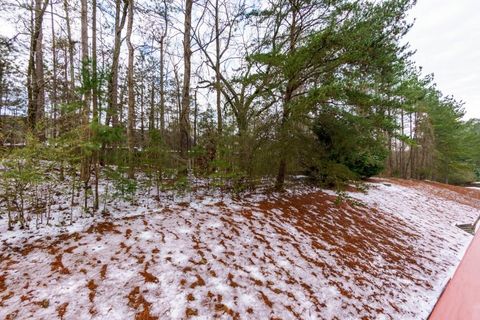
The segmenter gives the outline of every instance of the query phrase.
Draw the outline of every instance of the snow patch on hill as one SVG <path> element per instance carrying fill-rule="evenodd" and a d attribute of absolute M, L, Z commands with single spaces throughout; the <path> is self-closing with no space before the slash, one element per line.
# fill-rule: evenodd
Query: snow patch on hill
<path fill-rule="evenodd" d="M 373 180 L 367 194 L 348 191 L 343 201 L 329 192 L 308 189 L 268 195 L 249 195 L 236 199 L 226 196 L 196 195 L 184 202 L 166 201 L 157 203 L 146 196 L 139 200 L 140 206 L 131 206 L 125 203 L 111 208 L 109 217 L 84 219 L 61 233 L 52 228 L 32 233 L 4 232 L 1 237 L 0 270 L 0 318 L 129 319 L 210 319 L 279 318 L 286 319 L 358 319 L 362 317 L 380 319 L 413 319 L 426 318 L 448 278 L 457 264 L 472 237 L 454 226 L 459 222 L 473 222 L 478 214 L 480 199 L 430 183 L 408 183 L 398 180 Z"/>

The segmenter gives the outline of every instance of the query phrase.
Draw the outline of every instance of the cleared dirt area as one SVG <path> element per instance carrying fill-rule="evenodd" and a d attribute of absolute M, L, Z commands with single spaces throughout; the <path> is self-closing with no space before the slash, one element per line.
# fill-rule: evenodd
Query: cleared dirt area
<path fill-rule="evenodd" d="M 453 271 L 471 238 L 454 224 L 473 222 L 480 211 L 480 191 L 426 182 L 374 179 L 367 194 L 351 191 L 341 200 L 331 192 L 306 190 L 260 197 L 246 196 L 241 199 L 198 197 L 190 203 L 170 203 L 141 215 L 126 217 L 114 212 L 106 219 L 77 231 L 54 236 L 2 235 L 0 258 L 0 319 L 297 319 L 421 319 L 428 315 L 447 279 Z"/>

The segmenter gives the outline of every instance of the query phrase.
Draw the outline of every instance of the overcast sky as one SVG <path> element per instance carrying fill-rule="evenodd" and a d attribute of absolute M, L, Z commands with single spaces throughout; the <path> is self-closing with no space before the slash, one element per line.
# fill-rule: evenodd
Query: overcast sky
<path fill-rule="evenodd" d="M 416 6 L 410 13 L 411 19 L 416 18 L 416 22 L 406 38 L 417 51 L 413 58 L 423 69 L 424 74 L 434 73 L 438 88 L 445 94 L 454 95 L 456 99 L 465 101 L 466 118 L 480 118 L 480 0 L 418 0 Z"/>
<path fill-rule="evenodd" d="M 437 86 L 444 94 L 453 95 L 458 99 L 465 102 L 466 118 L 480 118 L 480 0 L 418 0 L 416 5 L 410 13 L 410 20 L 417 19 L 406 39 L 417 52 L 413 57 L 418 66 L 422 66 L 424 75 L 434 73 Z M 5 34 L 13 34 L 14 28 L 1 20 L 0 33 Z"/>

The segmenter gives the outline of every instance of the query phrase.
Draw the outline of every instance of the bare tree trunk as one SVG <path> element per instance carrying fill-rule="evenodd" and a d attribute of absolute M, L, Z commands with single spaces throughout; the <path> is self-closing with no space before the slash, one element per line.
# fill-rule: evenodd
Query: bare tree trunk
<path fill-rule="evenodd" d="M 144 107 L 145 103 L 144 98 L 144 86 L 143 84 L 146 78 L 142 77 L 142 84 L 140 87 L 140 135 L 140 139 L 139 144 L 142 148 L 144 146 L 145 138 L 145 118 L 144 120 L 145 112 Z"/>
<path fill-rule="evenodd" d="M 163 138 L 165 135 L 165 81 L 164 76 L 165 78 L 164 71 L 165 65 L 164 54 L 165 56 L 164 47 L 164 37 L 162 37 L 160 44 L 160 128 Z"/>
<path fill-rule="evenodd" d="M 97 0 L 92 0 L 92 28 L 91 26 L 92 34 L 92 57 L 91 61 L 92 71 L 92 84 L 93 82 L 92 91 L 92 109 L 93 121 L 98 124 L 99 120 L 98 107 L 98 85 L 97 62 L 97 4 Z"/>
<path fill-rule="evenodd" d="M 98 99 L 98 86 L 97 61 L 97 0 L 93 0 L 92 3 L 92 78 L 93 82 L 92 95 L 92 105 L 93 121 L 96 125 L 97 129 L 99 122 Z M 93 156 L 93 161 L 95 176 L 95 191 L 93 208 L 96 212 L 99 208 L 99 155 L 98 150 L 95 150 Z M 96 136 L 96 130 L 92 133 Z"/>
<path fill-rule="evenodd" d="M 35 0 L 34 13 L 32 13 L 31 22 L 32 31 L 30 45 L 30 52 L 28 68 L 27 72 L 28 76 L 27 84 L 28 88 L 28 115 L 27 117 L 30 130 L 37 133 L 38 126 L 38 122 L 43 116 L 45 101 L 43 61 L 43 50 L 42 41 L 43 37 L 42 28 L 44 14 L 48 4 L 48 0 L 44 1 L 42 6 L 42 0 Z M 42 134 L 38 134 L 40 139 L 44 138 Z"/>
<path fill-rule="evenodd" d="M 50 2 L 51 18 L 52 45 L 52 64 L 53 64 L 52 95 L 51 99 L 53 111 L 53 121 L 52 136 L 56 138 L 58 134 L 57 115 L 58 110 L 57 109 L 57 58 L 56 47 L 55 28 L 53 12 L 53 2 Z"/>
<path fill-rule="evenodd" d="M 155 128 L 155 85 L 154 76 L 152 76 L 150 92 L 150 106 L 148 124 L 148 129 L 151 134 Z"/>
<path fill-rule="evenodd" d="M 68 69 L 68 56 L 67 52 L 69 44 L 68 45 L 63 47 L 63 57 L 64 67 L 63 65 L 64 79 L 65 84 L 64 88 L 65 92 L 64 92 L 62 101 L 65 103 L 68 103 L 70 98 L 69 93 Z M 64 118 L 65 112 L 62 107 L 60 110 L 59 133 L 59 136 L 62 132 L 63 134 L 64 129 L 66 126 L 64 123 Z M 64 181 L 65 176 L 64 172 L 65 170 L 63 161 L 60 161 L 60 170 L 59 177 L 60 181 Z"/>
<path fill-rule="evenodd" d="M 88 9 L 87 0 L 81 0 L 81 48 L 82 70 L 82 78 L 84 90 L 82 117 L 84 125 L 88 125 L 89 119 L 89 114 L 90 110 L 89 107 L 91 95 L 90 80 L 90 63 L 89 59 L 88 26 Z"/>
<path fill-rule="evenodd" d="M 6 109 L 4 112 L 4 104 L 6 108 L 6 103 L 3 102 L 4 98 L 3 99 L 4 95 L 7 96 L 8 92 L 8 90 L 4 81 L 4 75 L 6 66 L 0 61 L 0 116 L 6 114 Z M 4 126 L 3 119 L 0 118 L 0 132 L 4 132 Z M 2 138 L 0 140 L 0 146 L 4 146 L 4 144 L 6 141 L 6 139 Z M 7 206 L 8 204 L 8 199 L 7 201 Z"/>
<path fill-rule="evenodd" d="M 196 146 L 197 142 L 197 125 L 198 113 L 197 94 L 197 90 L 195 90 L 194 97 L 194 113 L 193 138 L 193 145 Z"/>
<path fill-rule="evenodd" d="M 410 145 L 409 164 L 409 179 L 414 178 L 414 174 L 415 166 L 414 162 L 415 160 L 415 154 L 416 148 L 417 147 L 412 144 Z M 414 120 L 415 113 L 411 113 L 410 116 L 410 138 L 412 141 L 415 137 L 414 132 L 413 118 Z"/>
<path fill-rule="evenodd" d="M 223 125 L 222 121 L 221 98 L 221 91 L 220 84 L 221 86 L 220 71 L 220 40 L 219 17 L 219 0 L 215 0 L 215 41 L 216 57 L 215 64 L 216 84 L 215 82 L 216 88 L 216 98 L 217 120 L 217 130 L 220 137 Z"/>
<path fill-rule="evenodd" d="M 392 176 L 393 168 L 393 156 L 392 139 L 392 135 L 390 131 L 388 131 L 387 136 L 388 145 L 388 149 L 389 153 L 388 152 L 387 169 L 387 174 L 390 178 Z M 390 107 L 387 107 L 387 113 L 389 119 L 391 116 L 391 111 Z"/>
<path fill-rule="evenodd" d="M 177 128 L 181 129 L 180 128 L 180 121 L 181 115 L 182 101 L 181 86 L 181 82 L 177 67 L 178 66 L 174 66 L 174 71 L 173 69 L 174 74 L 175 84 L 175 99 L 177 112 L 176 113 Z M 180 146 L 180 142 L 178 145 Z"/>
<path fill-rule="evenodd" d="M 399 167 L 400 177 L 405 178 L 404 165 L 404 161 L 405 143 L 403 137 L 405 132 L 404 119 L 404 111 L 402 108 L 401 113 L 401 131 L 402 139 L 400 143 L 399 163 Z"/>
<path fill-rule="evenodd" d="M 293 75 L 288 81 L 286 87 L 283 100 L 283 112 L 280 126 L 280 130 L 279 134 L 281 143 L 284 143 L 289 134 L 285 131 L 285 127 L 290 115 L 290 104 L 292 100 L 294 92 L 298 85 L 296 83 L 295 78 Z M 289 52 L 293 52 L 295 49 L 297 38 L 298 29 L 297 24 L 297 20 L 298 8 L 292 5 L 292 20 L 290 25 L 289 36 Z M 287 167 L 287 157 L 285 152 L 281 152 L 280 157 L 279 167 L 278 171 L 275 186 L 276 190 L 281 190 L 283 188 L 286 175 Z"/>
<path fill-rule="evenodd" d="M 123 10 L 120 13 L 121 7 L 121 0 L 116 0 L 115 28 L 115 33 L 113 53 L 111 73 L 108 85 L 109 99 L 109 107 L 108 105 L 106 124 L 109 125 L 111 121 L 113 126 L 118 126 L 118 112 L 117 108 L 118 92 L 118 72 L 119 62 L 121 43 L 121 33 L 124 27 L 127 14 L 128 6 L 128 0 L 124 0 Z"/>
<path fill-rule="evenodd" d="M 90 74 L 88 49 L 88 9 L 87 0 L 81 0 L 81 48 L 82 70 L 82 84 L 84 91 L 82 115 L 83 135 L 83 140 L 88 141 L 90 137 L 89 127 L 90 99 Z M 90 157 L 85 150 L 82 150 L 81 170 L 80 174 L 84 189 L 84 208 L 86 212 L 88 208 L 88 185 L 90 178 Z"/>
<path fill-rule="evenodd" d="M 68 103 L 73 101 L 75 86 L 74 62 L 74 42 L 72 38 L 71 25 L 69 14 L 69 11 L 68 0 L 64 0 L 64 6 L 65 16 L 67 31 L 68 45 L 69 57 L 70 79 L 70 87 Z"/>
<path fill-rule="evenodd" d="M 183 43 L 184 51 L 184 71 L 183 78 L 182 99 L 180 119 L 180 148 L 182 159 L 188 159 L 188 151 L 190 147 L 190 122 L 189 118 L 190 110 L 190 95 L 191 61 L 191 57 L 192 53 L 191 48 L 191 24 L 193 0 L 186 0 L 185 4 L 184 39 Z"/>
<path fill-rule="evenodd" d="M 43 50 L 43 32 L 41 24 L 39 30 L 36 46 L 36 58 L 35 69 L 37 84 L 36 110 L 36 124 L 38 125 L 40 121 L 42 121 L 44 117 L 45 107 L 45 84 L 44 73 Z M 43 20 L 43 16 L 44 10 L 41 14 L 42 6 L 42 0 L 36 0 L 36 5 L 35 9 L 36 15 L 36 20 Z M 40 140 L 45 140 L 45 128 L 37 128 L 37 133 Z M 49 1 L 45 1 L 45 8 Z"/>
<path fill-rule="evenodd" d="M 119 100 L 120 104 L 118 106 L 117 104 L 118 110 L 118 125 L 121 126 L 129 119 L 125 120 L 128 115 L 128 105 L 127 108 L 127 115 L 124 114 L 124 106 L 126 101 L 128 104 L 128 93 L 129 92 L 125 93 L 125 91 L 128 91 L 127 85 L 128 80 L 126 76 L 124 79 L 123 78 L 124 82 L 120 87 L 120 93 Z M 127 93 L 127 98 L 124 97 Z"/>
<path fill-rule="evenodd" d="M 133 25 L 133 10 L 134 0 L 130 0 L 128 7 L 128 14 L 127 31 L 126 38 L 128 50 L 128 78 L 127 82 L 128 92 L 128 119 L 127 134 L 129 157 L 129 169 L 128 174 L 129 178 L 134 179 L 134 148 L 135 140 L 134 142 L 135 112 L 135 104 L 134 81 L 134 48 L 131 42 L 131 37 Z"/>
<path fill-rule="evenodd" d="M 155 70 L 152 70 L 151 75 L 151 84 L 149 93 L 150 95 L 150 106 L 148 118 L 148 126 L 149 138 L 151 141 L 151 135 L 155 129 L 156 127 L 155 118 L 156 120 L 155 93 Z M 154 45 L 154 36 L 152 33 L 152 48 Z"/>
<path fill-rule="evenodd" d="M 160 127 L 161 133 L 163 138 L 165 138 L 165 81 L 165 42 L 168 32 L 169 23 L 167 6 L 167 2 L 164 0 L 163 2 L 164 6 L 163 15 L 165 25 L 163 34 L 162 35 L 160 43 Z"/>

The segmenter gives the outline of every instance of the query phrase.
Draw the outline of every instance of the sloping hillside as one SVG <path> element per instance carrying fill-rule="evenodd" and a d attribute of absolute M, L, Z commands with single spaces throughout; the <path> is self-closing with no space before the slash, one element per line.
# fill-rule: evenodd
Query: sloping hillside
<path fill-rule="evenodd" d="M 316 190 L 300 190 L 266 196 L 252 195 L 239 199 L 198 196 L 190 203 L 162 202 L 157 208 L 133 216 L 119 210 L 91 225 L 75 226 L 68 232 L 56 236 L 33 235 L 4 232 L 1 236 L 0 269 L 0 319 L 212 319 L 421 319 L 427 317 L 447 279 L 452 273 L 472 237 L 456 227 L 455 223 L 472 223 L 480 210 L 480 191 L 432 183 L 377 179 L 372 180 L 367 194 L 351 191 L 341 200 L 332 192 Z"/>

